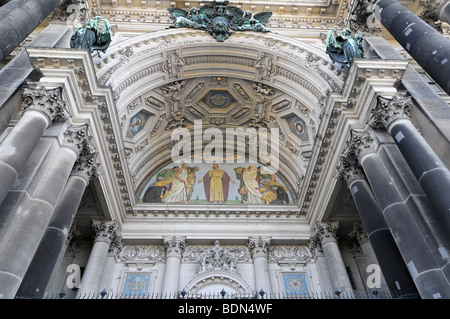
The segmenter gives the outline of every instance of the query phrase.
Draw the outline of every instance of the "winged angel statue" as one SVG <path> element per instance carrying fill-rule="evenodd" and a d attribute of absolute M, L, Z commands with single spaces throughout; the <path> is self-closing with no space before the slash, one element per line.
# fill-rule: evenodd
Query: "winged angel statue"
<path fill-rule="evenodd" d="M 245 31 L 245 30 L 261 32 L 271 32 L 263 25 L 272 17 L 272 12 L 263 12 L 257 13 L 252 17 L 250 10 L 244 11 L 236 7 L 228 6 L 229 1 L 225 0 L 216 0 L 209 4 L 206 4 L 198 9 L 195 7 L 188 11 L 185 9 L 176 7 L 167 9 L 174 20 L 172 28 L 179 28 L 186 27 L 205 30 L 211 34 L 218 42 L 223 42 L 233 33 L 229 29 L 236 31 Z"/>
<path fill-rule="evenodd" d="M 334 62 L 337 62 L 346 66 L 349 67 L 351 63 L 354 58 L 362 58 L 364 53 L 363 51 L 362 42 L 363 33 L 353 35 L 351 30 L 348 28 L 342 29 L 341 35 L 338 35 L 336 29 L 333 29 L 328 32 L 326 40 L 326 52 Z"/>

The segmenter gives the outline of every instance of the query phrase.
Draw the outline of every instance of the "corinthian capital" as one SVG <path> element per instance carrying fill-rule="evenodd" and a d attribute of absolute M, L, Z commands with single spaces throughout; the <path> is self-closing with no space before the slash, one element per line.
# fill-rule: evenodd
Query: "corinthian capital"
<path fill-rule="evenodd" d="M 96 241 L 104 241 L 110 245 L 110 250 L 120 249 L 122 245 L 122 237 L 120 232 L 116 221 L 93 221 L 92 228 L 95 234 L 94 239 Z"/>
<path fill-rule="evenodd" d="M 337 242 L 337 234 L 339 230 L 339 222 L 326 223 L 320 222 L 316 222 L 315 226 L 311 235 L 311 241 L 317 243 L 318 243 L 323 246 L 325 244 L 331 242 Z"/>
<path fill-rule="evenodd" d="M 334 178 L 338 179 L 342 179 L 349 185 L 356 180 L 365 179 L 364 173 L 361 167 L 358 163 L 358 161 L 354 153 L 347 150 L 345 150 L 341 158 L 341 161 L 337 168 L 335 173 Z"/>
<path fill-rule="evenodd" d="M 23 88 L 22 96 L 25 103 L 26 103 L 25 110 L 36 110 L 41 112 L 47 116 L 50 122 L 55 121 L 64 121 L 70 116 L 67 110 L 66 103 L 62 98 L 62 87 L 58 87 L 53 89 L 47 89 L 43 87 L 33 87 L 27 86 Z"/>
<path fill-rule="evenodd" d="M 370 241 L 364 227 L 365 226 L 361 223 L 357 223 L 355 222 L 352 230 L 349 235 L 350 238 L 355 238 L 358 242 L 360 246 L 362 246 Z"/>
<path fill-rule="evenodd" d="M 374 128 L 383 128 L 387 129 L 394 121 L 401 119 L 410 119 L 409 113 L 411 109 L 412 102 L 410 97 L 393 96 L 391 99 L 379 96 L 378 96 L 377 100 L 377 104 L 372 111 L 368 124 Z"/>
<path fill-rule="evenodd" d="M 166 258 L 169 257 L 176 257 L 181 258 L 184 251 L 186 247 L 186 241 L 185 237 L 178 237 L 175 236 L 171 237 L 164 237 L 163 240 L 163 244 L 166 250 Z"/>
<path fill-rule="evenodd" d="M 347 144 L 347 148 L 346 153 L 353 153 L 359 161 L 367 154 L 376 152 L 378 146 L 377 142 L 372 135 L 372 130 L 373 129 L 369 128 L 363 131 L 357 130 L 351 130 L 351 137 Z"/>
<path fill-rule="evenodd" d="M 268 252 L 271 242 L 270 238 L 266 238 L 258 237 L 256 238 L 249 238 L 248 247 L 250 251 L 252 258 L 259 257 L 268 257 Z"/>
<path fill-rule="evenodd" d="M 99 166 L 101 165 L 97 161 L 97 153 L 90 153 L 84 154 L 79 156 L 74 165 L 71 174 L 80 176 L 86 179 L 87 183 L 88 182 L 93 179 L 98 177 L 100 174 Z"/>
<path fill-rule="evenodd" d="M 63 145 L 72 149 L 79 155 L 81 156 L 94 153 L 94 148 L 91 141 L 92 137 L 88 133 L 88 124 L 83 124 L 85 125 L 75 126 L 69 125 L 66 130 L 63 134 Z"/>

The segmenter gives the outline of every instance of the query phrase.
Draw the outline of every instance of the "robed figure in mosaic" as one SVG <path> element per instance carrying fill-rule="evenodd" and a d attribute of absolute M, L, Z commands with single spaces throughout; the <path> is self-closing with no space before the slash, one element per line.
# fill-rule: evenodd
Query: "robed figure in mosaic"
<path fill-rule="evenodd" d="M 199 183 L 203 182 L 205 193 L 206 198 L 209 202 L 218 203 L 222 203 L 226 202 L 228 198 L 229 188 L 229 183 L 235 183 L 230 177 L 224 170 L 220 169 L 218 164 L 213 164 L 213 168 L 206 173 Z"/>

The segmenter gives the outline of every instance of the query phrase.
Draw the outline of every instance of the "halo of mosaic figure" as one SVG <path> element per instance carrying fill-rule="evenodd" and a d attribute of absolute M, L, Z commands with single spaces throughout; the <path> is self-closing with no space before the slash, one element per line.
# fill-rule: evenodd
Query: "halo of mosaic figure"
<path fill-rule="evenodd" d="M 339 35 L 335 27 L 334 29 L 328 31 L 326 41 L 326 53 L 329 55 L 333 62 L 338 62 L 346 67 L 350 67 L 352 61 L 356 58 L 362 58 L 364 53 L 362 42 L 364 33 L 356 34 L 352 33 L 351 29 L 347 28 L 343 29 L 340 35 Z"/>
<path fill-rule="evenodd" d="M 96 16 L 90 20 L 86 25 L 77 24 L 73 32 L 72 36 L 70 40 L 70 47 L 77 49 L 88 49 L 91 53 L 95 50 L 98 54 L 99 51 L 105 53 L 110 44 L 112 35 L 111 30 L 110 24 L 108 20 L 100 16 Z"/>
<path fill-rule="evenodd" d="M 224 42 L 233 32 L 229 30 L 242 31 L 271 32 L 263 25 L 272 17 L 272 12 L 263 12 L 257 13 L 252 16 L 251 10 L 244 11 L 238 7 L 228 6 L 229 1 L 221 0 L 217 0 L 198 8 L 194 7 L 189 10 L 177 7 L 168 9 L 174 21 L 172 28 L 179 28 L 186 27 L 205 30 L 211 34 L 218 42 Z"/>

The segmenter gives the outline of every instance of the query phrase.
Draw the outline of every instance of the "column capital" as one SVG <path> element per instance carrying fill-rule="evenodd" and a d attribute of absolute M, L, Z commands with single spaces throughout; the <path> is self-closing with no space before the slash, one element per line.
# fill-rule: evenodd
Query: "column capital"
<path fill-rule="evenodd" d="M 89 154 L 80 155 L 73 166 L 71 174 L 79 176 L 85 179 L 88 184 L 90 180 L 98 177 L 100 175 L 100 171 L 99 167 L 100 165 L 97 161 L 97 153 L 87 153 Z"/>
<path fill-rule="evenodd" d="M 120 232 L 116 221 L 105 221 L 93 220 L 92 227 L 92 231 L 93 229 L 95 235 L 94 237 L 94 241 L 104 241 L 110 245 L 110 250 L 119 250 L 122 246 L 122 237 Z"/>
<path fill-rule="evenodd" d="M 46 115 L 49 119 L 50 123 L 54 121 L 64 121 L 68 119 L 70 115 L 69 114 L 66 106 L 66 102 L 62 98 L 62 87 L 58 87 L 50 89 L 48 89 L 42 86 L 33 87 L 29 86 L 25 86 L 23 89 L 22 94 L 23 99 L 26 105 L 25 107 L 25 111 L 30 110 L 36 110 Z"/>
<path fill-rule="evenodd" d="M 354 153 L 352 152 L 349 153 L 343 152 L 343 155 L 341 157 L 341 163 L 337 166 L 336 171 L 334 178 L 344 180 L 348 186 L 353 182 L 357 180 L 365 180 L 365 175 L 362 168 L 358 163 L 358 161 Z"/>
<path fill-rule="evenodd" d="M 181 237 L 173 236 L 166 236 L 168 237 L 163 237 L 163 244 L 166 250 L 166 258 L 169 257 L 177 257 L 181 259 L 183 253 L 184 253 L 186 246 L 186 237 L 182 236 Z"/>
<path fill-rule="evenodd" d="M 327 243 L 333 242 L 337 243 L 337 234 L 339 230 L 339 222 L 325 222 L 327 223 L 317 221 L 312 232 L 311 237 L 311 241 L 314 242 L 319 243 L 323 246 Z"/>
<path fill-rule="evenodd" d="M 249 238 L 248 247 L 252 258 L 261 257 L 266 257 L 267 259 L 268 254 L 269 246 L 270 248 L 271 241 L 270 237 L 251 237 Z"/>
<path fill-rule="evenodd" d="M 350 238 L 355 238 L 358 242 L 361 247 L 365 244 L 369 243 L 369 239 L 367 234 L 365 230 L 365 228 L 363 224 L 358 222 L 355 222 L 352 230 L 349 235 Z"/>
<path fill-rule="evenodd" d="M 412 102 L 411 97 L 399 96 L 394 96 L 390 98 L 378 96 L 376 106 L 372 109 L 370 117 L 368 123 L 371 127 L 376 128 L 381 128 L 388 129 L 391 124 L 396 121 L 402 119 L 406 119 L 410 120 L 410 113 Z"/>
<path fill-rule="evenodd" d="M 373 130 L 370 127 L 365 130 L 359 130 L 351 129 L 351 136 L 343 153 L 343 156 L 351 156 L 352 153 L 361 163 L 362 158 L 371 153 L 375 153 L 378 147 L 378 141 L 374 138 L 372 134 Z"/>
<path fill-rule="evenodd" d="M 88 133 L 88 124 L 78 126 L 68 125 L 66 129 L 63 134 L 62 145 L 71 149 L 78 155 L 76 156 L 81 156 L 94 153 L 95 150 L 91 142 L 92 138 Z"/>

